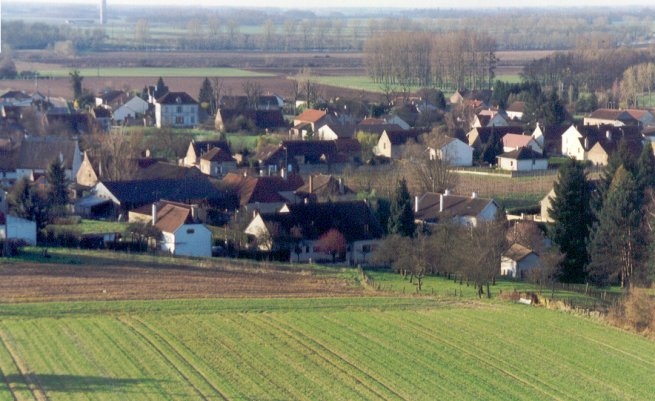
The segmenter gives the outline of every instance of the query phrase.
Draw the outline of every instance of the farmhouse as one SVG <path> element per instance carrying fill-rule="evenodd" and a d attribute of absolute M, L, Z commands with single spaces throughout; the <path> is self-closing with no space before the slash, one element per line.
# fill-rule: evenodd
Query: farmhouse
<path fill-rule="evenodd" d="M 185 92 L 169 92 L 158 98 L 155 103 L 155 110 L 156 124 L 157 128 L 167 127 L 182 128 L 188 128 L 193 127 L 199 123 L 199 107 L 198 102 Z"/>
<path fill-rule="evenodd" d="M 503 170 L 514 171 L 525 171 L 546 170 L 548 167 L 548 159 L 541 154 L 528 147 L 521 147 L 521 148 L 507 152 L 497 156 L 498 162 L 498 167 Z"/>
<path fill-rule="evenodd" d="M 522 279 L 532 270 L 539 267 L 539 256 L 534 252 L 528 248 L 515 242 L 507 251 L 505 251 L 501 257 L 501 269 L 500 274 L 503 276 L 507 276 L 513 278 L 520 278 Z"/>
<path fill-rule="evenodd" d="M 365 263 L 367 257 L 378 245 L 383 235 L 383 231 L 378 220 L 371 211 L 367 203 L 360 201 L 339 202 L 288 204 L 277 213 L 261 214 L 257 213 L 244 232 L 251 237 L 258 248 L 263 251 L 269 251 L 286 252 L 291 260 L 302 262 L 332 259 L 321 246 L 321 238 L 331 230 L 336 230 L 342 235 L 345 241 L 345 247 L 339 259 L 344 260 L 351 264 Z"/>
<path fill-rule="evenodd" d="M 163 238 L 160 244 L 161 249 L 175 255 L 179 255 L 201 257 L 211 257 L 212 233 L 205 225 L 200 223 L 197 214 L 197 206 L 170 202 L 161 202 L 152 204 L 152 222 L 154 226 L 161 230 Z"/>
<path fill-rule="evenodd" d="M 438 159 L 444 161 L 451 166 L 471 166 L 473 162 L 473 149 L 465 143 L 459 139 L 445 136 L 443 136 L 436 140 L 428 150 L 430 154 L 430 159 Z"/>
<path fill-rule="evenodd" d="M 415 197 L 414 210 L 415 222 L 422 224 L 437 224 L 441 222 L 452 222 L 459 225 L 476 227 L 480 222 L 487 221 L 492 221 L 497 218 L 499 207 L 493 199 L 479 198 L 475 192 L 469 197 L 454 195 L 447 190 L 443 193 L 437 193 L 429 192 Z"/>

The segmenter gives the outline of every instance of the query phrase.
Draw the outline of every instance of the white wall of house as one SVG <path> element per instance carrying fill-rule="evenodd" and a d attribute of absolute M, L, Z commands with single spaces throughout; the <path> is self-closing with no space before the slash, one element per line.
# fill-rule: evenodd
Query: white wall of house
<path fill-rule="evenodd" d="M 156 125 L 159 129 L 164 126 L 177 127 L 192 127 L 198 124 L 198 105 L 194 104 L 174 104 L 174 105 L 155 103 Z"/>
<path fill-rule="evenodd" d="M 511 158 L 498 157 L 498 164 L 499 168 L 503 170 L 514 171 L 523 171 L 546 170 L 548 167 L 548 159 L 537 159 L 519 160 Z"/>
<path fill-rule="evenodd" d="M 200 169 L 202 173 L 214 177 L 220 177 L 228 173 L 228 172 L 236 170 L 237 168 L 236 162 L 216 162 L 200 159 Z"/>
<path fill-rule="evenodd" d="M 443 146 L 443 147 L 434 151 L 434 155 L 441 160 L 445 160 L 452 166 L 471 166 L 473 163 L 473 148 L 468 145 L 459 139 L 456 139 Z"/>
<path fill-rule="evenodd" d="M 562 135 L 562 154 L 573 158 L 581 161 L 585 160 L 585 151 L 582 144 L 581 140 L 582 136 L 575 126 L 571 125 Z"/>
<path fill-rule="evenodd" d="M 501 276 L 508 276 L 514 278 L 525 278 L 525 275 L 529 273 L 533 269 L 539 267 L 539 259 L 537 255 L 533 253 L 531 253 L 519 261 L 515 261 L 505 256 L 501 257 Z"/>
<path fill-rule="evenodd" d="M 176 255 L 200 257 L 211 257 L 212 235 L 210 230 L 202 224 L 183 224 L 173 233 L 163 232 L 163 241 L 161 241 L 161 249 Z"/>
<path fill-rule="evenodd" d="M 10 215 L 7 215 L 7 227 L 4 225 L 0 225 L 0 238 L 4 239 L 7 238 L 7 233 L 5 229 L 7 228 L 9 238 L 15 240 L 22 240 L 31 245 L 36 245 L 36 223 L 32 221 Z"/>
<path fill-rule="evenodd" d="M 332 130 L 329 125 L 324 125 L 318 129 L 317 135 L 317 139 L 322 140 L 335 140 L 340 138 L 337 134 L 337 133 Z"/>
<path fill-rule="evenodd" d="M 127 118 L 134 118 L 137 114 L 141 115 L 145 114 L 148 109 L 148 103 L 144 100 L 137 96 L 135 96 L 124 104 L 119 107 L 113 111 L 112 115 L 114 120 L 118 122 L 122 122 Z"/>

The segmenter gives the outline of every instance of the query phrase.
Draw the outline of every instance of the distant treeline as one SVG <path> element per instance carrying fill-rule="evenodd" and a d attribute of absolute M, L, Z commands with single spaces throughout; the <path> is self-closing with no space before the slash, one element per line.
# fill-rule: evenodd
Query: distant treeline
<path fill-rule="evenodd" d="M 104 25 L 84 26 L 64 23 L 57 25 L 3 18 L 2 41 L 15 49 L 42 49 L 53 46 L 57 41 L 71 41 L 75 50 L 132 50 L 136 49 L 199 50 L 318 51 L 361 51 L 368 41 L 390 32 L 408 32 L 441 34 L 449 32 L 469 31 L 488 36 L 495 41 L 498 50 L 564 50 L 576 48 L 613 48 L 621 46 L 641 46 L 652 41 L 652 26 L 655 9 L 614 9 L 593 8 L 540 10 L 534 9 L 504 10 L 400 10 L 315 13 L 310 11 L 263 9 L 175 8 L 109 7 L 109 24 Z"/>

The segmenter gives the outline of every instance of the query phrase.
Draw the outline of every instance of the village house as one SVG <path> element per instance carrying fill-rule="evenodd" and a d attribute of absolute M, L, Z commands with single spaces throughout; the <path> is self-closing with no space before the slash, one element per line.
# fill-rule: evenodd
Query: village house
<path fill-rule="evenodd" d="M 639 123 L 637 119 L 626 110 L 618 109 L 611 109 L 601 108 L 594 111 L 588 116 L 584 117 L 583 121 L 584 125 L 593 125 L 597 126 L 606 125 L 618 126 L 635 125 Z"/>
<path fill-rule="evenodd" d="M 521 121 L 523 117 L 525 109 L 525 102 L 521 101 L 514 101 L 504 110 L 509 120 L 516 121 Z"/>
<path fill-rule="evenodd" d="M 562 136 L 568 127 L 559 125 L 551 125 L 545 126 L 542 124 L 537 124 L 531 135 L 537 143 L 541 149 L 541 152 L 546 156 L 552 156 L 561 155 L 562 149 Z"/>
<path fill-rule="evenodd" d="M 442 193 L 427 192 L 421 196 L 416 196 L 414 202 L 414 214 L 416 223 L 429 225 L 447 222 L 454 223 L 463 226 L 469 226 L 476 227 L 479 223 L 487 221 L 493 221 L 498 217 L 499 207 L 493 199 L 479 198 L 475 192 L 469 197 L 451 194 L 448 189 Z"/>
<path fill-rule="evenodd" d="M 123 124 L 136 119 L 145 115 L 149 108 L 148 102 L 138 96 L 133 96 L 123 103 L 112 108 L 112 117 L 115 123 L 119 124 Z"/>
<path fill-rule="evenodd" d="M 303 179 L 297 174 L 290 174 L 283 176 L 263 176 L 255 177 L 234 172 L 230 172 L 221 180 L 221 185 L 224 189 L 233 193 L 238 197 L 239 206 L 247 211 L 258 211 L 262 213 L 268 213 L 276 211 L 286 203 L 298 199 L 293 192 L 301 187 L 304 183 Z"/>
<path fill-rule="evenodd" d="M 609 158 L 618 148 L 622 140 L 626 145 L 628 150 L 637 158 L 643 147 L 643 139 L 641 133 L 641 128 L 637 126 L 620 126 L 606 125 L 598 126 L 588 125 L 576 127 L 575 125 L 571 125 L 562 135 L 562 154 L 573 158 L 580 161 L 589 161 L 596 165 L 607 165 Z"/>
<path fill-rule="evenodd" d="M 362 201 L 320 203 L 310 202 L 285 205 L 279 212 L 266 214 L 256 213 L 244 232 L 252 238 L 256 247 L 262 251 L 284 252 L 291 261 L 303 262 L 316 261 L 328 261 L 332 258 L 321 245 L 321 238 L 331 230 L 336 230 L 342 235 L 345 241 L 343 254 L 338 255 L 338 260 L 343 260 L 352 265 L 366 262 L 372 252 L 379 246 L 383 233 L 381 225 L 370 209 L 367 203 Z"/>
<path fill-rule="evenodd" d="M 162 238 L 159 244 L 160 249 L 174 255 L 178 255 L 198 257 L 210 257 L 212 250 L 212 233 L 205 225 L 200 222 L 198 206 L 162 200 L 129 213 L 129 222 L 139 221 L 152 224 L 162 232 Z"/>
<path fill-rule="evenodd" d="M 199 122 L 199 106 L 198 102 L 185 92 L 169 92 L 158 98 L 155 103 L 156 128 L 168 127 L 179 128 L 190 128 L 196 126 Z"/>
<path fill-rule="evenodd" d="M 58 160 L 63 164 L 66 178 L 73 182 L 82 163 L 82 154 L 79 148 L 78 141 L 72 139 L 53 137 L 25 137 L 21 142 L 16 163 L 16 180 L 25 177 L 33 180 L 36 175 L 43 174 L 47 171 L 49 166 L 53 161 Z"/>
<path fill-rule="evenodd" d="M 509 249 L 502 254 L 501 261 L 501 269 L 500 274 L 507 277 L 524 279 L 533 269 L 539 268 L 540 265 L 539 256 L 530 249 L 518 243 L 513 243 Z"/>
<path fill-rule="evenodd" d="M 382 134 L 373 152 L 378 156 L 381 156 L 393 159 L 401 159 L 405 151 L 405 148 L 408 143 L 417 143 L 420 137 L 424 132 L 417 130 L 391 130 L 385 129 Z"/>
<path fill-rule="evenodd" d="M 446 162 L 449 166 L 458 167 L 468 167 L 472 165 L 473 161 L 473 148 L 468 145 L 459 139 L 445 136 L 443 136 L 432 143 L 432 147 L 428 148 L 431 160 L 438 159 Z"/>
<path fill-rule="evenodd" d="M 548 158 L 544 157 L 541 153 L 535 151 L 529 147 L 521 147 L 521 148 L 510 151 L 497 156 L 498 162 L 498 166 L 501 170 L 516 171 L 527 171 L 546 170 L 548 167 Z"/>
<path fill-rule="evenodd" d="M 35 222 L 15 216 L 4 213 L 0 211 L 0 240 L 4 240 L 8 238 L 12 241 L 20 241 L 30 245 L 36 245 L 36 233 L 37 231 Z"/>
<path fill-rule="evenodd" d="M 516 134 L 508 133 L 502 137 L 503 151 L 505 152 L 509 152 L 521 149 L 522 148 L 530 148 L 531 150 L 540 154 L 542 153 L 542 149 L 534 138 L 530 135 Z"/>
<path fill-rule="evenodd" d="M 480 111 L 474 115 L 472 123 L 470 124 L 471 128 L 480 127 L 494 127 L 507 126 L 508 123 L 504 116 L 497 110 L 491 109 L 485 109 Z"/>
<path fill-rule="evenodd" d="M 523 127 L 513 126 L 495 127 L 491 127 L 473 127 L 466 135 L 468 141 L 468 145 L 475 149 L 480 150 L 484 144 L 488 143 L 490 137 L 497 136 L 502 139 L 507 134 L 512 134 L 523 135 Z"/>

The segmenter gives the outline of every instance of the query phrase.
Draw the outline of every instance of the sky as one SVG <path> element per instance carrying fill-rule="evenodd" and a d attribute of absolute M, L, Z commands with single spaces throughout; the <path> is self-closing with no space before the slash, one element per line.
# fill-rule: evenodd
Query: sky
<path fill-rule="evenodd" d="M 189 0 L 185 2 L 180 0 L 107 0 L 107 5 L 178 5 L 216 6 L 251 7 L 308 8 L 368 8 L 372 7 L 381 8 L 442 8 L 446 9 L 457 8 L 489 8 L 546 7 L 570 7 L 613 6 L 627 7 L 632 5 L 641 6 L 652 6 L 652 1 L 646 0 L 631 0 L 618 2 L 614 0 L 507 0 L 501 2 L 495 2 L 476 0 L 413 0 L 409 2 L 404 2 L 400 0 L 256 0 Z M 61 0 L 60 3 L 83 4 L 97 5 L 100 0 Z M 4 0 L 5 3 L 13 2 L 28 3 L 43 3 L 47 0 Z"/>

